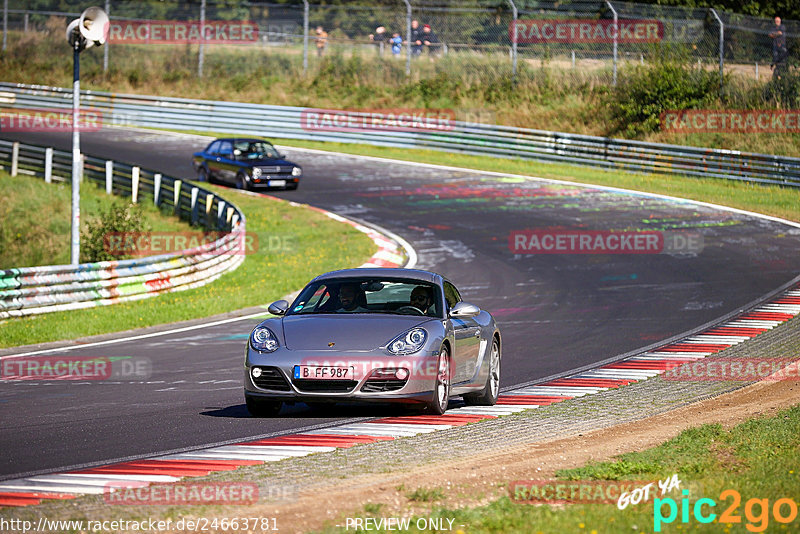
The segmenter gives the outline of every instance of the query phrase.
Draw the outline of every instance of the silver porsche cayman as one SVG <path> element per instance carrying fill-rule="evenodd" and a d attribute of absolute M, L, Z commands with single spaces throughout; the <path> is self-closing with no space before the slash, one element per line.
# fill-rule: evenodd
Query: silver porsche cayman
<path fill-rule="evenodd" d="M 461 395 L 468 405 L 494 405 L 498 397 L 501 357 L 501 335 L 493 317 L 476 306 L 463 301 L 457 288 L 439 274 L 420 270 L 375 268 L 339 270 L 314 278 L 291 304 L 284 300 L 272 303 L 268 310 L 277 317 L 268 319 L 256 326 L 249 337 L 245 360 L 244 393 L 248 411 L 255 416 L 276 416 L 284 403 L 305 402 L 309 404 L 340 402 L 403 402 L 423 407 L 435 414 L 445 413 L 451 396 Z"/>

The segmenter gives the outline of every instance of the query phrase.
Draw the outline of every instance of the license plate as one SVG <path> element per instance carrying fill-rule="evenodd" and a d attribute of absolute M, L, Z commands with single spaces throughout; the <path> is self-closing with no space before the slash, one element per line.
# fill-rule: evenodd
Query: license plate
<path fill-rule="evenodd" d="M 286 180 L 269 180 L 268 185 L 269 183 L 269 186 L 279 187 L 287 185 L 286 184 Z"/>
<path fill-rule="evenodd" d="M 354 377 L 354 367 L 325 366 L 294 366 L 294 379 L 326 380 L 352 380 Z"/>

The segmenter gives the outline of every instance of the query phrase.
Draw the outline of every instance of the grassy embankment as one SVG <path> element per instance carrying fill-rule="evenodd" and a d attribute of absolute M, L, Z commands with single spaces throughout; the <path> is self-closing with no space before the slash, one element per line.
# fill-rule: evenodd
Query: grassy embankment
<path fill-rule="evenodd" d="M 419 488 L 405 496 L 417 504 L 430 506 L 430 514 L 415 517 L 408 532 L 419 532 L 415 526 L 417 517 L 452 519 L 454 525 L 466 525 L 466 529 L 452 530 L 471 534 L 494 533 L 567 533 L 606 534 L 655 532 L 654 497 L 674 500 L 676 513 L 671 522 L 660 522 L 661 532 L 796 532 L 800 521 L 797 513 L 800 467 L 800 405 L 768 418 L 751 419 L 728 430 L 716 424 L 692 428 L 657 447 L 620 456 L 615 460 L 557 472 L 556 483 L 569 484 L 578 481 L 663 481 L 678 473 L 681 487 L 661 496 L 656 483 L 650 500 L 618 510 L 617 503 L 575 503 L 568 500 L 549 505 L 534 499 L 516 501 L 508 496 L 481 507 L 454 509 L 438 507 L 435 503 L 447 494 L 448 488 Z M 712 499 L 717 505 L 713 507 L 706 501 L 700 509 L 703 516 L 717 515 L 711 523 L 703 524 L 694 515 L 695 505 L 700 498 Z M 386 517 L 392 513 L 379 505 L 367 505 L 359 516 Z M 773 510 L 778 499 L 791 499 L 794 505 L 782 501 L 779 513 L 784 518 L 793 518 L 787 523 L 778 521 Z M 663 518 L 670 517 L 670 504 L 663 504 L 658 507 Z M 347 531 L 341 528 L 332 527 L 322 531 L 326 534 Z M 684 506 L 682 492 L 688 488 L 688 505 Z M 464 496 L 480 501 L 480 495 Z M 684 522 L 683 507 L 689 513 Z M 565 497 L 572 490 L 565 486 Z M 722 493 L 731 489 L 738 493 Z"/>
<path fill-rule="evenodd" d="M 675 133 L 661 131 L 656 124 L 660 112 L 669 109 L 755 109 L 798 108 L 797 79 L 783 92 L 771 84 L 768 70 L 759 83 L 749 75 L 733 72 L 727 75 L 725 90 L 720 94 L 712 64 L 698 70 L 689 60 L 676 63 L 622 64 L 617 88 L 610 87 L 610 69 L 579 63 L 578 69 L 559 61 L 521 59 L 516 85 L 510 82 L 510 66 L 507 54 L 452 53 L 432 61 L 427 57 L 414 61 L 411 78 L 405 75 L 405 62 L 389 57 L 379 58 L 372 47 L 334 46 L 322 60 L 311 54 L 308 75 L 303 74 L 301 53 L 293 47 L 263 47 L 207 46 L 205 58 L 205 82 L 197 83 L 197 48 L 186 45 L 111 45 L 109 72 L 102 72 L 102 52 L 93 49 L 82 55 L 82 88 L 106 91 L 325 108 L 443 108 L 455 110 L 460 118 L 470 117 L 508 125 L 585 134 L 634 138 L 650 141 L 800 156 L 800 133 Z M 72 72 L 69 54 L 52 54 L 63 47 L 63 20 L 53 19 L 45 32 L 26 34 L 10 33 L 9 52 L 0 58 L 3 81 L 70 86 Z"/>
<path fill-rule="evenodd" d="M 70 263 L 71 191 L 70 183 L 58 182 L 47 184 L 42 180 L 23 175 L 12 177 L 8 174 L 0 171 L 0 218 L 0 269 L 4 269 L 44 265 L 60 265 Z M 111 204 L 127 202 L 118 197 L 110 197 L 102 190 L 91 184 L 84 183 L 81 188 L 81 234 L 85 233 L 88 224 Z M 154 232 L 185 231 L 189 229 L 188 225 L 174 217 L 164 216 L 150 203 L 139 204 L 145 226 Z"/>
<path fill-rule="evenodd" d="M 364 234 L 347 225 L 336 222 L 322 214 L 277 200 L 245 195 L 230 189 L 204 184 L 242 209 L 246 216 L 248 233 L 256 236 L 256 249 L 239 268 L 204 287 L 166 294 L 142 301 L 118 304 L 110 308 L 94 308 L 0 321 L 0 347 L 4 347 L 74 338 L 209 316 L 246 307 L 266 304 L 302 286 L 311 278 L 321 272 L 358 265 L 366 261 L 376 248 L 373 242 Z M 0 209 L 24 214 L 26 205 L 36 200 L 37 214 L 47 213 L 41 206 L 42 196 L 52 213 L 46 219 L 54 219 L 44 231 L 38 229 L 44 218 L 27 215 L 28 221 L 17 222 L 13 213 L 2 213 L 3 233 L 12 242 L 24 239 L 27 244 L 14 245 L 19 249 L 40 247 L 39 243 L 31 245 L 31 239 L 39 239 L 49 247 L 69 249 L 69 188 L 45 183 L 28 177 L 10 178 L 3 175 L 0 179 L 0 193 L 9 191 L 18 196 L 18 202 L 4 202 Z M 148 209 L 153 230 L 187 230 L 189 226 L 174 219 L 164 218 Z M 86 213 L 90 213 L 94 204 L 101 205 L 106 195 L 92 185 L 85 185 L 82 189 Z M 50 252 L 44 251 L 41 255 L 30 253 L 27 257 L 50 264 Z M 6 221 L 13 224 L 16 230 L 6 231 Z M 321 243 L 337 243 L 336 247 L 320 246 Z M 35 230 L 25 233 L 22 226 Z"/>

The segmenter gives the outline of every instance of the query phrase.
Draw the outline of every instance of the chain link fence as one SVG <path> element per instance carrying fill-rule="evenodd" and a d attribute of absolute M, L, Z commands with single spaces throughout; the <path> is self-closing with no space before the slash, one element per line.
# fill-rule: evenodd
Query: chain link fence
<path fill-rule="evenodd" d="M 240 47 L 281 56 L 300 73 L 317 72 L 327 55 L 377 56 L 383 61 L 381 68 L 404 70 L 406 75 L 421 78 L 435 77 L 438 72 L 452 68 L 470 79 L 511 78 L 522 69 L 548 68 L 610 84 L 616 83 L 618 70 L 632 64 L 645 64 L 665 54 L 675 55 L 709 69 L 719 69 L 720 74 L 735 72 L 756 80 L 771 76 L 770 65 L 774 60 L 772 33 L 775 29 L 773 20 L 713 10 L 601 0 L 547 1 L 503 0 L 467 0 L 459 3 L 440 0 L 379 0 L 375 3 L 318 4 L 293 0 L 277 3 L 231 0 L 177 1 L 96 0 L 96 4 L 106 9 L 112 20 L 110 46 L 104 47 L 104 69 L 109 69 L 108 58 L 120 47 L 147 44 L 181 48 L 181 52 L 196 54 L 197 76 L 203 76 L 205 55 Z M 9 32 L 38 32 L 54 27 L 53 16 L 68 21 L 79 16 L 86 3 L 73 0 L 3 0 L 3 50 L 7 45 Z M 800 21 L 784 20 L 786 43 L 783 64 L 796 65 L 800 56 Z M 176 36 L 181 22 L 188 25 Z"/>

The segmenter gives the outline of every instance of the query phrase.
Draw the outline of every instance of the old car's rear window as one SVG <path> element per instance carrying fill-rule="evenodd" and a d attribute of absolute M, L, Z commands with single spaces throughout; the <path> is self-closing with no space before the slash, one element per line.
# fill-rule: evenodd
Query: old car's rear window
<path fill-rule="evenodd" d="M 441 293 L 435 284 L 417 280 L 372 278 L 342 278 L 323 280 L 309 284 L 300 294 L 286 315 L 372 313 L 415 315 L 433 317 L 442 317 Z"/>

